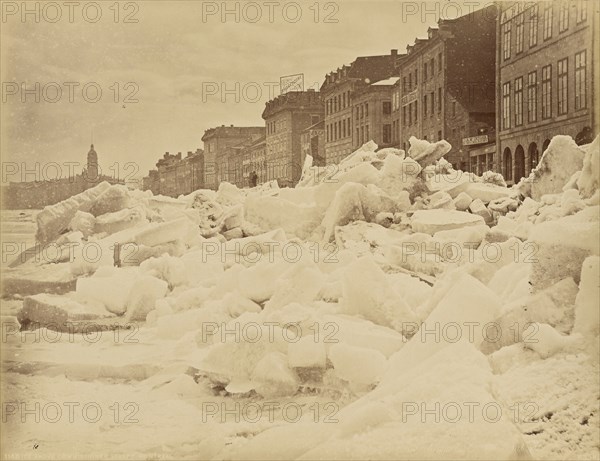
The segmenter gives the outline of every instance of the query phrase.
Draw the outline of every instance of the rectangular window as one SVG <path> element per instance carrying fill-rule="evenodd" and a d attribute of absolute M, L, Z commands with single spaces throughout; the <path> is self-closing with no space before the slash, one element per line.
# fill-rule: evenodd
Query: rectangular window
<path fill-rule="evenodd" d="M 587 20 L 587 14 L 588 2 L 586 1 L 581 0 L 576 4 L 577 10 L 577 16 L 576 20 L 577 24 L 579 24 Z"/>
<path fill-rule="evenodd" d="M 383 127 L 383 143 L 390 143 L 391 141 L 391 135 L 392 133 L 390 124 L 384 124 Z"/>
<path fill-rule="evenodd" d="M 368 117 L 369 107 L 368 103 L 366 103 L 365 106 L 365 117 Z"/>
<path fill-rule="evenodd" d="M 509 21 L 502 25 L 503 31 L 502 35 L 503 39 L 502 42 L 503 50 L 503 54 L 504 60 L 510 59 L 511 53 L 511 22 Z"/>
<path fill-rule="evenodd" d="M 432 117 L 433 116 L 435 108 L 435 93 L 433 92 L 430 93 L 431 105 L 431 109 L 430 113 Z"/>
<path fill-rule="evenodd" d="M 438 132 L 438 141 L 441 141 L 442 139 L 442 132 L 440 129 Z"/>
<path fill-rule="evenodd" d="M 427 80 L 428 76 L 428 66 L 426 61 L 423 65 L 423 81 L 425 82 Z"/>
<path fill-rule="evenodd" d="M 537 45 L 538 37 L 538 23 L 539 21 L 538 6 L 536 3 L 530 10 L 529 38 L 529 47 L 533 47 Z"/>
<path fill-rule="evenodd" d="M 431 77 L 433 77 L 435 70 L 434 58 L 431 58 L 430 61 L 430 69 Z"/>
<path fill-rule="evenodd" d="M 369 125 L 366 125 L 365 128 L 365 142 L 368 142 L 370 140 L 369 129 Z"/>
<path fill-rule="evenodd" d="M 527 104 L 528 109 L 528 123 L 537 122 L 537 71 L 533 71 L 528 74 Z"/>
<path fill-rule="evenodd" d="M 438 73 L 441 73 L 442 71 L 443 66 L 442 61 L 442 52 L 438 53 Z"/>
<path fill-rule="evenodd" d="M 586 93 L 587 89 L 586 57 L 586 52 L 585 50 L 575 54 L 575 109 L 578 110 L 587 107 Z"/>
<path fill-rule="evenodd" d="M 418 102 L 416 101 L 414 101 L 414 120 L 415 124 L 417 124 L 418 118 Z"/>
<path fill-rule="evenodd" d="M 413 103 L 409 104 L 407 109 L 408 113 L 408 125 L 412 125 L 412 112 L 413 112 L 412 108 L 412 104 Z"/>
<path fill-rule="evenodd" d="M 524 31 L 524 19 L 523 14 L 519 14 L 516 18 L 516 54 L 523 53 Z"/>
<path fill-rule="evenodd" d="M 552 114 L 552 80 L 551 82 L 552 74 L 552 67 L 553 66 L 549 65 L 542 68 L 542 119 L 546 119 L 551 118 Z"/>
<path fill-rule="evenodd" d="M 402 122 L 405 127 L 407 124 L 407 106 L 404 106 L 403 109 L 403 119 L 402 117 L 403 122 Z"/>
<path fill-rule="evenodd" d="M 412 89 L 412 73 L 409 73 L 408 78 L 408 91 L 411 91 Z"/>
<path fill-rule="evenodd" d="M 511 114 L 510 113 L 510 93 L 511 95 L 510 86 L 510 82 L 508 82 L 503 85 L 502 95 L 503 93 L 502 108 L 502 129 L 509 129 L 510 127 Z"/>
<path fill-rule="evenodd" d="M 565 58 L 557 62 L 557 73 L 558 81 L 557 79 L 558 91 L 557 95 L 558 111 L 558 115 L 565 115 L 568 111 L 568 58 Z"/>
<path fill-rule="evenodd" d="M 565 32 L 568 28 L 569 24 L 569 3 L 563 0 L 564 1 L 560 4 L 559 17 L 559 33 Z"/>
<path fill-rule="evenodd" d="M 382 104 L 382 111 L 384 115 L 388 115 L 391 114 L 391 102 L 387 101 L 384 101 Z"/>
<path fill-rule="evenodd" d="M 407 82 L 407 78 L 405 77 L 403 77 L 403 84 L 402 89 L 403 87 L 403 93 L 408 91 Z"/>
<path fill-rule="evenodd" d="M 552 35 L 553 11 L 553 6 L 552 2 L 548 2 L 545 7 L 543 17 L 543 39 L 546 40 L 550 39 Z"/>
<path fill-rule="evenodd" d="M 427 95 L 424 95 L 423 98 L 423 117 L 426 117 L 427 115 L 428 108 L 427 99 Z"/>
<path fill-rule="evenodd" d="M 416 87 L 418 84 L 418 69 L 415 69 L 414 76 L 414 83 Z"/>
<path fill-rule="evenodd" d="M 520 77 L 515 80 L 515 89 L 514 104 L 515 122 L 515 126 L 519 126 L 523 125 L 523 79 L 524 78 Z"/>

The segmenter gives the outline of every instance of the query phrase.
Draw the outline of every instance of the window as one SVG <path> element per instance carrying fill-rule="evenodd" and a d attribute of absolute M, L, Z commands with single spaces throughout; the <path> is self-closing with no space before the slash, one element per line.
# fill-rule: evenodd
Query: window
<path fill-rule="evenodd" d="M 515 93 L 514 102 L 515 122 L 515 126 L 519 126 L 523 125 L 523 77 L 518 77 L 520 78 L 515 79 Z"/>
<path fill-rule="evenodd" d="M 551 79 L 552 69 L 551 64 L 542 68 L 542 119 L 549 119 L 552 115 L 552 84 Z"/>
<path fill-rule="evenodd" d="M 358 146 L 359 142 L 359 129 L 357 126 L 356 131 L 356 143 Z"/>
<path fill-rule="evenodd" d="M 403 87 L 403 92 L 407 92 L 409 90 L 407 86 L 407 78 L 405 77 L 403 77 L 403 84 L 402 89 Z"/>
<path fill-rule="evenodd" d="M 414 76 L 414 83 L 416 87 L 418 84 L 418 69 L 415 69 Z"/>
<path fill-rule="evenodd" d="M 408 110 L 407 108 L 408 114 L 408 125 L 412 125 L 412 111 L 413 113 L 412 107 L 412 103 L 408 105 Z"/>
<path fill-rule="evenodd" d="M 360 130 L 361 135 L 360 136 L 360 144 L 364 144 L 365 140 L 364 139 L 364 127 L 361 127 Z"/>
<path fill-rule="evenodd" d="M 531 123 L 537 121 L 537 71 L 533 71 L 528 74 L 527 104 L 528 116 L 528 122 Z"/>
<path fill-rule="evenodd" d="M 562 0 L 564 1 L 560 4 L 559 17 L 559 33 L 561 33 L 567 30 L 569 25 L 569 5 L 566 1 Z"/>
<path fill-rule="evenodd" d="M 440 129 L 438 132 L 438 141 L 441 141 L 442 139 L 442 132 Z"/>
<path fill-rule="evenodd" d="M 431 77 L 433 77 L 435 71 L 434 58 L 431 58 L 430 61 L 430 69 Z"/>
<path fill-rule="evenodd" d="M 403 119 L 403 125 L 406 126 L 407 124 L 407 106 L 404 106 L 403 109 L 403 116 L 402 121 Z"/>
<path fill-rule="evenodd" d="M 438 89 L 438 96 L 437 101 L 438 107 L 437 105 L 438 113 L 440 113 L 442 109 L 442 89 L 440 86 Z"/>
<path fill-rule="evenodd" d="M 502 129 L 506 129 L 510 128 L 510 82 L 508 82 L 503 85 L 502 95 L 503 93 L 502 108 Z"/>
<path fill-rule="evenodd" d="M 431 105 L 431 109 L 430 113 L 432 117 L 433 116 L 435 108 L 435 93 L 433 92 L 430 93 Z"/>
<path fill-rule="evenodd" d="M 504 60 L 508 60 L 511 55 L 511 22 L 509 21 L 502 25 L 503 31 L 503 42 L 502 40 L 503 46 L 503 54 Z"/>
<path fill-rule="evenodd" d="M 368 113 L 369 107 L 367 102 L 365 105 L 365 117 L 368 117 Z"/>
<path fill-rule="evenodd" d="M 358 120 L 359 118 L 359 108 L 357 105 L 355 113 L 355 119 Z"/>
<path fill-rule="evenodd" d="M 414 121 L 416 125 L 418 118 L 418 102 L 416 101 L 414 101 Z"/>
<path fill-rule="evenodd" d="M 370 140 L 369 129 L 369 125 L 366 125 L 365 128 L 365 142 L 368 142 Z"/>
<path fill-rule="evenodd" d="M 587 20 L 587 7 L 588 2 L 586 1 L 579 1 L 576 5 L 577 9 L 576 18 L 577 25 Z"/>
<path fill-rule="evenodd" d="M 391 141 L 391 133 L 392 133 L 390 124 L 384 124 L 383 127 L 383 143 L 390 143 Z"/>
<path fill-rule="evenodd" d="M 342 120 L 342 137 L 346 138 L 346 120 L 344 120 L 346 119 Z"/>
<path fill-rule="evenodd" d="M 523 52 L 524 30 L 524 21 L 523 14 L 519 14 L 516 18 L 516 54 Z"/>
<path fill-rule="evenodd" d="M 438 53 L 438 73 L 441 73 L 442 71 L 443 66 L 442 63 L 442 52 Z"/>
<path fill-rule="evenodd" d="M 329 123 L 326 128 L 326 134 L 327 142 L 330 142 L 330 128 Z"/>
<path fill-rule="evenodd" d="M 576 54 L 575 55 L 575 108 L 576 110 L 584 108 L 587 106 L 586 95 L 587 86 L 586 63 L 586 52 L 585 50 Z"/>
<path fill-rule="evenodd" d="M 361 104 L 360 107 L 360 119 L 363 119 L 364 117 L 364 105 Z"/>
<path fill-rule="evenodd" d="M 543 18 L 543 39 L 548 40 L 552 35 L 553 10 L 552 2 L 548 2 L 545 8 Z"/>
<path fill-rule="evenodd" d="M 427 95 L 424 95 L 423 98 L 423 117 L 425 118 L 427 115 L 428 108 L 427 99 Z"/>
<path fill-rule="evenodd" d="M 382 104 L 382 111 L 384 115 L 388 115 L 391 114 L 391 102 L 387 101 L 384 101 Z"/>
<path fill-rule="evenodd" d="M 427 80 L 428 76 L 428 66 L 426 61 L 423 65 L 423 81 L 425 82 Z"/>
<path fill-rule="evenodd" d="M 558 90 L 557 96 L 558 110 L 558 115 L 563 115 L 567 113 L 568 109 L 568 58 L 565 58 L 557 62 Z"/>
<path fill-rule="evenodd" d="M 529 38 L 529 47 L 533 47 L 537 45 L 538 37 L 538 20 L 539 22 L 538 6 L 536 3 L 530 10 Z"/>
<path fill-rule="evenodd" d="M 411 72 L 408 76 L 408 91 L 411 91 L 412 89 L 412 74 Z"/>

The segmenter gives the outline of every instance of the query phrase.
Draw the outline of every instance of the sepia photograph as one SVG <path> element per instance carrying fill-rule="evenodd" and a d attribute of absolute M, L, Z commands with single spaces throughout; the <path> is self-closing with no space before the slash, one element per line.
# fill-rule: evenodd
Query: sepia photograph
<path fill-rule="evenodd" d="M 0 461 L 57 460 L 209 460 L 600 461 L 600 0 L 213 0 L 0 0 L 0 247 Z"/>

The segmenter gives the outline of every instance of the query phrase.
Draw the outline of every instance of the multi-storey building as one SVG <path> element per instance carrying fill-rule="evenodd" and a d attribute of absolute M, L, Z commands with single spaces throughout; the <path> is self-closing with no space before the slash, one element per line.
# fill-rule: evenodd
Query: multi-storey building
<path fill-rule="evenodd" d="M 463 145 L 463 139 L 492 131 L 495 124 L 495 34 L 496 8 L 493 4 L 482 9 L 452 20 L 439 20 L 437 29 L 429 28 L 427 39 L 417 39 L 414 44 L 407 47 L 407 54 L 400 67 L 400 79 L 393 88 L 392 105 L 392 125 L 394 144 L 406 150 L 411 136 L 432 141 L 446 139 L 453 146 L 446 158 L 456 169 L 469 170 L 469 145 Z"/>
<path fill-rule="evenodd" d="M 501 171 L 507 182 L 517 182 L 534 168 L 553 136 L 559 134 L 569 135 L 581 142 L 589 142 L 590 136 L 585 133 L 598 132 L 598 121 L 594 111 L 598 107 L 599 81 L 597 71 L 599 9 L 597 0 L 555 0 L 534 2 L 500 2 L 501 11 L 497 25 L 497 132 L 497 151 L 501 156 Z"/>
<path fill-rule="evenodd" d="M 392 146 L 392 89 L 394 85 L 399 79 L 398 77 L 391 77 L 366 85 L 361 85 L 355 91 L 352 100 L 353 126 L 354 127 L 353 140 L 353 149 L 356 149 L 368 141 L 372 140 L 381 148 Z"/>
<path fill-rule="evenodd" d="M 157 169 L 149 171 L 149 176 L 143 180 L 144 189 L 149 189 L 155 194 L 159 194 L 174 197 L 184 194 L 188 194 L 204 187 L 204 166 L 203 151 L 198 148 L 195 152 L 187 151 L 187 157 L 182 158 L 182 153 L 174 154 L 167 152 L 164 155 L 156 164 Z"/>
<path fill-rule="evenodd" d="M 229 166 L 230 161 L 233 163 L 238 162 L 230 159 L 227 150 L 230 147 L 237 146 L 249 140 L 255 140 L 265 135 L 265 127 L 238 127 L 221 125 L 223 126 L 206 130 L 202 138 L 204 145 L 204 188 L 216 190 L 220 182 L 229 177 L 229 173 L 235 166 Z"/>
<path fill-rule="evenodd" d="M 266 144 L 267 180 L 277 180 L 280 186 L 294 186 L 300 178 L 304 160 L 301 148 L 301 134 L 304 129 L 315 124 L 324 118 L 324 110 L 320 93 L 313 90 L 306 91 L 294 91 L 283 94 L 266 103 L 262 116 L 266 125 Z"/>
<path fill-rule="evenodd" d="M 325 158 L 327 164 L 338 163 L 346 156 L 352 152 L 357 143 L 355 136 L 355 127 L 353 121 L 353 103 L 354 93 L 361 88 L 375 82 L 392 77 L 396 72 L 401 59 L 398 55 L 397 50 L 392 50 L 390 55 L 359 57 L 348 66 L 344 66 L 326 75 L 325 80 L 321 87 L 325 109 Z"/>
<path fill-rule="evenodd" d="M 248 187 L 253 187 L 267 181 L 266 147 L 266 136 L 262 136 L 249 144 L 243 151 L 243 157 L 242 166 L 244 185 Z"/>
<path fill-rule="evenodd" d="M 301 149 L 303 158 L 306 158 L 306 155 L 310 155 L 313 159 L 313 166 L 325 166 L 325 144 L 324 146 L 325 139 L 324 120 L 322 120 L 317 123 L 306 128 L 301 134 Z"/>

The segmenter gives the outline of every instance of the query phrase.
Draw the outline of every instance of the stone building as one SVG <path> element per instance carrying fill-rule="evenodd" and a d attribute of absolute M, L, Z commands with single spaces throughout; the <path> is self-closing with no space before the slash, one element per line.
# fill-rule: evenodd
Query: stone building
<path fill-rule="evenodd" d="M 391 77 L 386 79 L 375 82 L 369 85 L 362 85 L 358 86 L 353 95 L 352 101 L 353 125 L 354 129 L 352 147 L 354 151 L 368 141 L 372 140 L 381 148 L 392 147 L 392 89 L 394 85 L 399 79 L 398 77 Z"/>
<path fill-rule="evenodd" d="M 308 127 L 301 132 L 301 142 L 302 158 L 306 159 L 306 155 L 310 155 L 313 159 L 313 166 L 325 166 L 325 140 L 324 119 Z"/>
<path fill-rule="evenodd" d="M 380 81 L 393 76 L 397 70 L 400 59 L 396 50 L 391 50 L 391 55 L 357 57 L 350 65 L 346 65 L 326 75 L 325 80 L 321 87 L 325 110 L 325 158 L 327 164 L 338 163 L 345 157 L 353 151 L 357 141 L 353 136 L 355 129 L 353 121 L 353 101 L 354 94 L 360 87 L 367 86 L 374 82 Z"/>
<path fill-rule="evenodd" d="M 156 164 L 157 169 L 150 171 L 148 179 L 144 178 L 144 188 L 148 187 L 155 194 L 164 195 L 174 197 L 184 194 L 188 194 L 204 187 L 203 181 L 204 173 L 203 151 L 197 148 L 196 152 L 188 151 L 187 157 L 182 158 L 182 153 L 174 154 L 167 152 L 164 155 Z"/>
<path fill-rule="evenodd" d="M 243 175 L 244 187 L 253 187 L 256 185 L 261 184 L 267 181 L 266 143 L 266 136 L 262 136 L 249 144 L 243 151 L 242 171 Z"/>
<path fill-rule="evenodd" d="M 207 129 L 202 137 L 204 144 L 204 188 L 216 190 L 220 182 L 226 180 L 229 176 L 230 169 L 233 172 L 234 165 L 229 166 L 231 151 L 226 150 L 230 147 L 238 146 L 249 140 L 255 140 L 265 135 L 265 127 L 238 127 L 221 125 L 223 126 Z M 237 159 L 231 158 L 231 162 L 237 164 Z"/>
<path fill-rule="evenodd" d="M 598 121 L 594 111 L 598 108 L 599 81 L 597 70 L 599 10 L 597 1 L 575 0 L 556 0 L 535 2 L 500 2 L 501 10 L 497 24 L 497 135 L 496 148 L 501 157 L 501 172 L 508 183 L 517 182 L 535 167 L 552 137 L 559 134 L 569 135 L 583 143 L 581 134 L 588 130 L 594 134 L 598 134 Z"/>
<path fill-rule="evenodd" d="M 452 145 L 452 149 L 445 157 L 454 167 L 465 171 L 469 169 L 469 147 L 463 144 L 463 139 L 492 131 L 495 124 L 495 26 L 497 11 L 493 4 L 485 8 L 452 20 L 440 20 L 437 28 L 428 28 L 428 39 L 416 39 L 415 44 L 407 46 L 407 53 L 400 67 L 400 78 L 394 87 L 392 99 L 392 138 L 396 146 L 408 150 L 410 136 L 431 141 L 445 139 Z"/>
<path fill-rule="evenodd" d="M 267 180 L 277 180 L 280 186 L 294 186 L 300 178 L 304 160 L 301 148 L 301 134 L 304 129 L 317 123 L 324 118 L 324 109 L 320 93 L 311 89 L 306 91 L 293 91 L 280 95 L 267 103 L 262 115 L 266 125 L 266 142 Z"/>
<path fill-rule="evenodd" d="M 34 181 L 11 182 L 2 188 L 0 195 L 2 199 L 1 207 L 5 209 L 39 209 L 60 202 L 95 186 L 101 182 L 106 181 L 112 184 L 125 184 L 121 179 L 103 174 L 98 162 L 98 155 L 92 144 L 88 152 L 86 165 L 81 173 L 70 177 L 46 178 L 42 178 L 43 174 L 39 175 L 39 179 Z"/>

